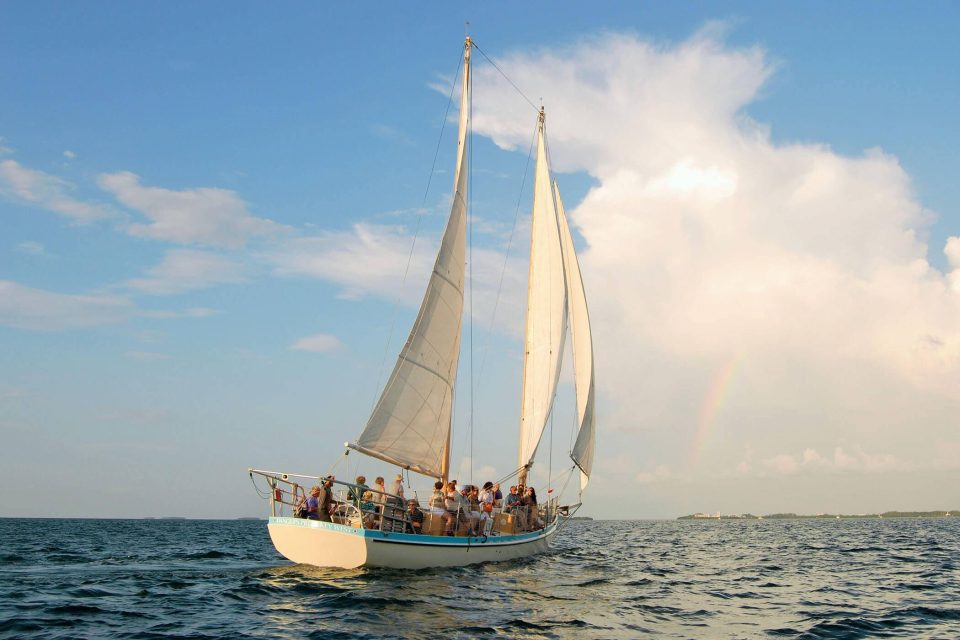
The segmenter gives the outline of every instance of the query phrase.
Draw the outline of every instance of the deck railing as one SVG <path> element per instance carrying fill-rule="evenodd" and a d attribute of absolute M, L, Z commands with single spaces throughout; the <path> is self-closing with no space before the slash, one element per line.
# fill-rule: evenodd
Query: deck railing
<path fill-rule="evenodd" d="M 341 481 L 331 477 L 286 473 L 256 469 L 247 469 L 252 481 L 255 474 L 265 479 L 270 488 L 271 516 L 283 517 L 285 507 L 289 507 L 289 515 L 293 516 L 297 508 L 306 504 L 306 486 L 330 482 L 334 491 L 333 501 L 337 506 L 330 515 L 332 521 L 361 528 L 373 528 L 387 532 L 403 532 L 412 530 L 410 518 L 406 508 L 406 502 L 402 496 L 378 490 L 367 486 Z M 537 505 L 536 511 L 529 511 L 528 516 L 535 513 L 545 528 L 553 523 L 562 509 L 557 498 L 549 498 L 545 503 Z M 461 504 L 455 513 L 454 532 L 456 536 L 465 517 Z M 367 502 L 362 499 L 367 490 L 379 498 L 373 508 L 366 507 Z M 500 513 L 516 513 L 502 504 L 487 515 L 493 520 Z M 425 523 L 432 523 L 435 518 L 443 518 L 429 509 L 422 509 Z M 500 530 L 491 530 L 491 535 L 501 535 Z M 419 502 L 415 491 L 412 500 Z"/>

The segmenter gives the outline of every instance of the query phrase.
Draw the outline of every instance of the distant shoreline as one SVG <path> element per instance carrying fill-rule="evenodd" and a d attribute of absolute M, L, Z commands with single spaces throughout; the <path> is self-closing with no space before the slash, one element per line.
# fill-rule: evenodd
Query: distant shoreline
<path fill-rule="evenodd" d="M 827 514 L 803 515 L 792 513 L 779 513 L 764 515 L 745 514 L 737 515 L 709 514 L 699 513 L 677 517 L 677 520 L 783 520 L 806 519 L 874 519 L 897 518 L 933 518 L 960 517 L 960 509 L 951 511 L 890 511 L 877 514 Z"/>

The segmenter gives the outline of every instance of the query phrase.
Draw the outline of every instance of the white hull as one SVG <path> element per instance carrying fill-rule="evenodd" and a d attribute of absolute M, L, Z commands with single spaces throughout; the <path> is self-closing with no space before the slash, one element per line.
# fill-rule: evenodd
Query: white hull
<path fill-rule="evenodd" d="M 478 563 L 509 560 L 540 553 L 548 549 L 550 540 L 557 530 L 558 521 L 543 530 L 524 534 L 484 537 L 456 537 L 387 533 L 376 530 L 368 530 L 332 523 L 284 517 L 274 517 L 269 520 L 268 529 L 274 545 L 281 554 L 293 562 L 323 567 L 355 568 L 360 567 L 379 567 L 405 569 L 459 566 Z"/>

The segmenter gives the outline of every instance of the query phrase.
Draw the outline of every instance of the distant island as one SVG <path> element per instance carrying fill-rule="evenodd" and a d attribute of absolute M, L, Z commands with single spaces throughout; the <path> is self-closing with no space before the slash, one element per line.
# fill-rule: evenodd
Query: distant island
<path fill-rule="evenodd" d="M 707 514 L 703 513 L 681 516 L 676 519 L 681 520 L 782 520 L 805 519 L 872 519 L 895 518 L 929 518 L 960 517 L 960 509 L 951 511 L 890 511 L 878 514 L 831 514 L 801 515 L 793 513 L 778 513 L 766 515 L 743 514 L 739 515 Z"/>

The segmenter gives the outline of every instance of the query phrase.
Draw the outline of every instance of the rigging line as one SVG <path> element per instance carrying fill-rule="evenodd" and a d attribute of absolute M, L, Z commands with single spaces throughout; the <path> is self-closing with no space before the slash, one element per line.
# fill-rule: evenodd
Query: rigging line
<path fill-rule="evenodd" d="M 539 109 L 536 104 L 527 97 L 523 92 L 505 73 L 496 63 L 493 59 L 488 56 L 474 41 L 473 45 L 507 81 L 527 103 L 539 113 Z"/>
<path fill-rule="evenodd" d="M 444 115 L 441 124 L 441 128 L 420 210 L 417 217 L 413 238 L 403 274 L 400 291 L 402 291 L 408 275 L 424 214 L 424 209 L 428 196 L 448 118 L 453 96 L 455 91 L 463 62 L 464 44 L 452 83 Z M 379 369 L 370 410 L 372 414 L 376 406 L 384 369 L 386 364 L 400 306 L 400 302 L 402 293 L 398 293 L 393 308 L 393 312 L 383 355 Z"/>
<path fill-rule="evenodd" d="M 515 210 L 515 217 L 504 255 L 504 259 L 490 322 L 487 332 L 483 349 L 481 351 L 481 360 L 477 380 L 477 391 L 482 381 L 488 348 L 495 322 L 502 291 L 506 268 L 509 260 L 513 242 L 518 225 L 520 208 L 529 171 L 530 161 L 536 138 L 537 127 L 534 127 L 534 132 L 530 144 L 524 172 Z"/>

